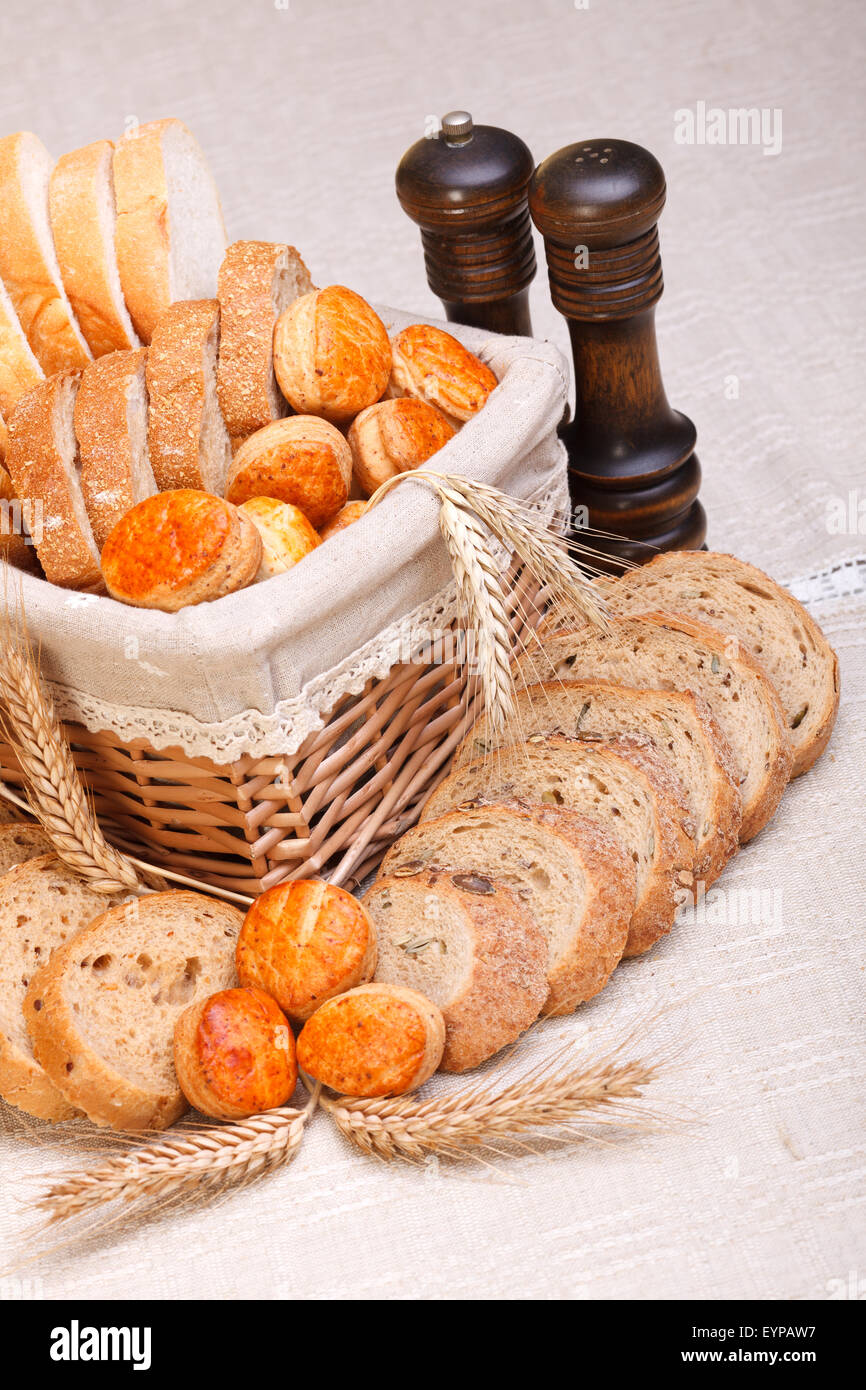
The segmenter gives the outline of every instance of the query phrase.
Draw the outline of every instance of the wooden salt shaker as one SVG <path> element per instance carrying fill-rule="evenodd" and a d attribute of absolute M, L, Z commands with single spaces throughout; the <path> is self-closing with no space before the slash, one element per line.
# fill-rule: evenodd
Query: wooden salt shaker
<path fill-rule="evenodd" d="M 695 451 L 696 433 L 691 421 L 668 404 L 659 365 L 654 319 L 663 286 L 657 224 L 667 194 L 664 173 L 657 160 L 644 148 L 623 140 L 596 138 L 565 147 L 540 164 L 533 175 L 529 197 L 532 218 L 544 237 L 553 302 L 568 320 L 573 353 L 576 399 L 575 418 L 560 431 L 568 452 L 572 508 L 587 507 L 589 527 L 629 538 L 622 541 L 593 536 L 591 543 L 609 554 L 611 569 L 622 559 L 643 563 L 660 550 L 701 548 L 706 534 L 706 515 L 697 498 L 701 474 Z"/>
<path fill-rule="evenodd" d="M 428 283 L 443 303 L 448 320 L 507 334 L 531 335 L 528 293 L 536 265 L 526 191 L 535 165 L 529 149 L 517 136 L 498 127 L 475 125 L 469 112 L 454 111 L 443 117 L 437 137 L 419 139 L 402 157 L 396 173 L 397 196 L 406 213 L 420 226 Z"/>

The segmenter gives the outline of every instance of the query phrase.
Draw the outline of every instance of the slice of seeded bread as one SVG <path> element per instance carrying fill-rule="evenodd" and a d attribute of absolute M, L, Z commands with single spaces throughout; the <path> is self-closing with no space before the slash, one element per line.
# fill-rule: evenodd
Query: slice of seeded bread
<path fill-rule="evenodd" d="M 39 825 L 24 822 L 16 823 L 0 824 L 0 875 L 7 873 L 14 866 L 53 851 L 52 843 Z"/>
<path fill-rule="evenodd" d="M 838 707 L 840 687 L 838 659 L 817 624 L 795 598 L 756 567 L 726 554 L 685 551 L 660 554 L 652 562 L 605 586 L 605 594 L 615 613 L 634 614 L 650 610 L 682 613 L 721 631 L 734 634 L 768 675 L 782 700 L 794 750 L 793 778 L 810 768 L 829 742 Z"/>
<path fill-rule="evenodd" d="M 746 843 L 769 821 L 776 810 L 789 777 L 793 756 L 789 733 L 779 697 L 769 679 L 737 639 L 689 618 L 663 613 L 612 620 L 607 633 L 585 628 L 544 634 L 542 647 L 521 658 L 515 673 L 529 684 L 541 678 L 536 672 L 544 666 L 559 679 L 601 679 L 639 689 L 691 690 L 705 699 L 732 752 L 744 808 L 739 842 Z"/>
<path fill-rule="evenodd" d="M 712 716 L 706 701 L 690 692 L 659 690 L 637 690 L 603 681 L 569 680 L 564 676 L 558 681 L 528 686 L 516 695 L 514 722 L 499 736 L 494 735 L 484 715 L 472 728 L 454 757 L 458 767 L 506 744 L 555 733 L 590 742 L 611 742 L 621 735 L 646 741 L 669 762 L 681 781 L 688 804 L 696 848 L 695 875 L 709 887 L 738 848 L 738 833 L 742 818 L 742 803 L 730 747 Z"/>
<path fill-rule="evenodd" d="M 219 341 L 219 306 L 216 299 L 178 302 L 167 309 L 154 328 L 146 366 L 146 380 L 149 399 L 148 442 L 152 469 L 160 491 L 190 488 L 223 496 L 231 453 L 229 437 L 218 405 L 216 371 Z"/>
<path fill-rule="evenodd" d="M 362 900 L 375 925 L 379 955 L 375 980 L 416 989 L 441 1008 L 446 1027 L 446 1040 L 441 1069 L 460 1073 L 481 1063 L 518 1037 L 536 1019 L 547 997 L 547 944 L 540 928 L 528 911 L 508 889 L 477 873 L 443 873 L 432 870 L 407 878 L 384 878 L 374 883 Z"/>
<path fill-rule="evenodd" d="M 635 895 L 635 867 L 624 846 L 596 821 L 558 808 L 522 807 L 515 803 L 449 813 L 409 830 L 386 854 L 379 877 L 410 878 L 432 868 L 482 874 L 510 888 L 532 914 L 547 940 L 548 994 L 542 1014 L 567 1014 L 602 990 L 623 953 Z"/>
<path fill-rule="evenodd" d="M 688 810 L 681 785 L 667 764 L 651 748 L 623 738 L 614 745 L 587 743 L 557 735 L 498 749 L 485 758 L 454 770 L 437 788 L 423 810 L 421 825 L 451 809 L 467 809 L 471 805 L 512 800 L 568 808 L 600 822 L 607 831 L 621 839 L 636 866 L 636 892 L 624 956 L 641 955 L 671 929 L 685 889 L 692 887 L 696 845 L 687 832 Z"/>
<path fill-rule="evenodd" d="M 56 1087 L 35 1058 L 24 1023 L 22 1009 L 29 982 L 56 949 L 74 937 L 111 903 L 117 901 L 91 890 L 52 854 L 42 854 L 10 869 L 0 882 L 0 1095 L 11 1104 L 36 1117 L 53 1121 L 71 1118 L 77 1107 Z"/>
<path fill-rule="evenodd" d="M 147 349 L 107 353 L 88 366 L 83 372 L 74 410 L 74 425 L 79 447 L 81 488 L 97 547 L 101 551 L 114 525 L 136 504 L 157 491 L 147 445 L 148 409 L 145 376 Z"/>
<path fill-rule="evenodd" d="M 128 1130 L 168 1128 L 188 1107 L 176 1078 L 173 1059 L 173 1030 L 180 1012 L 199 999 L 236 984 L 235 943 L 244 916 L 235 907 L 194 892 L 178 891 L 148 895 L 111 908 L 56 951 L 30 981 L 22 1009 L 37 1061 L 68 1101 L 99 1125 Z"/>

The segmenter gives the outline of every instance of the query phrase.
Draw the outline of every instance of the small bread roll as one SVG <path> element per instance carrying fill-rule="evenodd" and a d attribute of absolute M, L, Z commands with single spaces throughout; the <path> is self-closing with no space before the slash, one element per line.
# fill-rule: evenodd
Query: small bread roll
<path fill-rule="evenodd" d="M 454 427 L 441 411 L 423 401 L 406 397 L 377 402 L 359 414 L 348 431 L 347 437 L 353 456 L 355 478 L 362 492 L 369 497 L 390 477 L 416 468 L 425 462 L 455 435 Z"/>
<path fill-rule="evenodd" d="M 253 497 L 271 497 L 291 504 L 301 510 L 314 527 L 318 527 L 330 519 L 346 502 L 352 473 L 352 454 L 346 439 L 334 426 L 315 416 L 291 416 L 274 422 L 248 438 L 236 453 L 229 470 L 226 497 L 237 506 Z"/>
<path fill-rule="evenodd" d="M 258 530 L 249 517 L 228 502 L 204 492 L 182 489 L 153 495 L 134 506 L 112 529 L 101 555 L 102 573 L 111 596 L 130 605 L 173 612 L 187 606 L 213 600 L 245 587 L 254 581 L 262 561 L 262 543 Z"/>
<path fill-rule="evenodd" d="M 263 893 L 248 911 L 237 944 L 237 972 L 241 985 L 256 986 L 270 994 L 293 1021 L 303 1022 L 325 1001 L 373 977 L 377 958 L 375 935 L 370 919 L 360 902 L 346 891 L 315 879 L 279 884 Z"/>
<path fill-rule="evenodd" d="M 285 572 L 295 565 L 321 543 L 319 535 L 304 515 L 297 507 L 270 497 L 257 497 L 243 503 L 239 509 L 253 521 L 262 539 L 262 559 L 256 579 L 260 581 Z"/>
<path fill-rule="evenodd" d="M 423 995 L 413 989 L 391 984 L 376 983 L 363 985 L 325 1003 L 306 1023 L 297 1041 L 298 1062 L 303 1071 L 341 1094 L 366 1098 L 402 1094 L 422 1084 L 437 1070 L 444 1050 L 445 1026 L 441 1011 Z"/>
<path fill-rule="evenodd" d="M 367 500 L 351 500 L 343 507 L 319 533 L 320 540 L 325 541 L 351 525 L 363 515 L 367 508 Z"/>
<path fill-rule="evenodd" d="M 237 1120 L 286 1105 L 296 1088 L 298 1073 L 294 1037 L 287 1019 L 273 999 L 257 988 L 231 988 L 214 994 L 186 1009 L 176 1022 L 174 1036 L 174 1060 L 178 1081 L 189 1104 L 206 1116 L 224 1120 Z"/>
<path fill-rule="evenodd" d="M 368 303 L 356 293 L 342 286 L 332 286 L 303 295 L 280 314 L 274 333 L 274 369 L 283 394 L 296 412 L 314 414 L 336 423 L 348 421 L 383 395 L 391 370 L 391 347 L 384 324 Z"/>
<path fill-rule="evenodd" d="M 392 341 L 393 364 L 388 393 L 390 397 L 411 396 L 436 406 L 456 423 L 465 422 L 481 409 L 498 383 L 492 371 L 450 334 L 433 326 L 418 324 L 403 329 Z"/>

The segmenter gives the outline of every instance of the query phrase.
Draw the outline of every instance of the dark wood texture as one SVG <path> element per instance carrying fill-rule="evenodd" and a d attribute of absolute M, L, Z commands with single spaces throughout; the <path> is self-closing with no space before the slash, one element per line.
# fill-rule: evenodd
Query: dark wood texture
<path fill-rule="evenodd" d="M 617 533 L 623 540 L 593 537 L 593 543 L 608 552 L 612 569 L 619 559 L 650 560 L 657 549 L 699 548 L 704 542 L 707 518 L 697 499 L 701 470 L 695 452 L 696 434 L 692 421 L 669 405 L 660 374 L 654 318 L 663 287 L 657 224 L 667 194 L 663 170 L 656 159 L 641 147 L 619 139 L 584 141 L 556 152 L 535 169 L 529 195 L 532 218 L 544 237 L 553 302 L 568 320 L 574 361 L 575 417 L 560 430 L 569 455 L 569 478 L 573 508 L 587 507 L 589 527 Z"/>
<path fill-rule="evenodd" d="M 537 269 L 526 193 L 535 163 L 526 145 L 517 136 L 499 128 L 473 124 L 466 113 L 452 113 L 444 118 L 439 136 L 417 141 L 401 159 L 396 176 L 397 196 L 406 213 L 420 226 L 428 283 L 442 301 L 449 320 L 508 334 L 532 334 L 527 291 Z M 451 119 L 458 114 L 466 115 L 463 123 Z M 452 128 L 465 133 L 450 135 Z"/>

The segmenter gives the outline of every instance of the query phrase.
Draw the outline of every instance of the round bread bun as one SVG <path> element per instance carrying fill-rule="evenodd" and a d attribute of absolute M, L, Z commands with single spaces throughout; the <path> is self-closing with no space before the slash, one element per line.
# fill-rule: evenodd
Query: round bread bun
<path fill-rule="evenodd" d="M 226 497 L 237 506 L 255 497 L 270 497 L 290 504 L 300 509 L 315 528 L 323 525 L 346 503 L 352 472 L 352 453 L 347 441 L 338 429 L 316 415 L 295 415 L 272 423 L 249 437 L 238 450 L 229 468 Z"/>
<path fill-rule="evenodd" d="M 354 476 L 362 493 L 370 497 L 381 484 L 397 474 L 417 468 L 444 446 L 455 434 L 455 428 L 442 412 L 422 400 L 407 397 L 376 402 L 358 415 L 349 430 L 347 437 L 353 456 Z"/>
<path fill-rule="evenodd" d="M 399 1095 L 418 1087 L 434 1073 L 442 1058 L 445 1039 L 445 1023 L 438 1007 L 416 990 L 390 983 L 364 984 L 324 1003 L 305 1024 L 297 1041 L 298 1061 L 303 1071 L 339 1093 L 359 1097 Z"/>
<path fill-rule="evenodd" d="M 230 988 L 208 996 L 181 1013 L 174 1029 L 174 1061 L 179 1085 L 189 1103 L 203 1115 L 224 1120 L 237 1120 L 285 1105 L 295 1090 L 298 1076 L 294 1035 L 284 1014 L 273 999 L 258 988 Z"/>
<path fill-rule="evenodd" d="M 342 286 L 331 286 L 302 296 L 281 313 L 274 330 L 274 370 L 280 387 L 287 401 L 296 412 L 317 415 L 335 423 L 346 422 L 383 395 L 391 372 L 391 347 L 384 324 L 369 304 L 354 292 Z"/>
<path fill-rule="evenodd" d="M 321 543 L 319 535 L 303 513 L 297 507 L 270 497 L 257 497 L 244 502 L 239 509 L 252 520 L 261 537 L 263 550 L 262 560 L 256 579 L 260 581 L 288 571 Z"/>
<path fill-rule="evenodd" d="M 350 500 L 319 532 L 320 540 L 326 541 L 358 520 L 363 516 L 367 508 L 366 500 Z"/>
<path fill-rule="evenodd" d="M 434 326 L 418 324 L 403 329 L 392 341 L 393 366 L 388 391 L 389 397 L 411 396 L 437 407 L 455 423 L 467 421 L 481 409 L 498 383 L 493 372 L 452 335 Z"/>
<path fill-rule="evenodd" d="M 112 529 L 101 555 L 102 572 L 111 597 L 130 605 L 172 612 L 205 601 L 210 601 L 250 585 L 256 577 L 262 560 L 262 541 L 253 520 L 228 502 L 204 492 L 182 489 L 153 495 L 134 506 Z"/>

